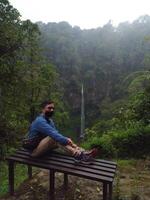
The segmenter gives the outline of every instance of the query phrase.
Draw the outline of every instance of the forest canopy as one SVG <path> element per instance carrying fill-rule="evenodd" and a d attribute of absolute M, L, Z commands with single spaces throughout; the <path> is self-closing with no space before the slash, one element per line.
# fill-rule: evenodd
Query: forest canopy
<path fill-rule="evenodd" d="M 84 146 L 102 145 L 106 155 L 112 154 L 122 156 L 133 156 L 133 152 L 130 152 L 131 146 L 138 148 L 137 154 L 141 156 L 149 153 L 150 129 L 149 125 L 150 119 L 150 32 L 150 16 L 146 15 L 140 17 L 131 23 L 127 22 L 122 22 L 115 28 L 110 21 L 102 27 L 94 29 L 81 30 L 78 26 L 72 27 L 68 22 L 50 22 L 46 24 L 42 22 L 33 23 L 29 20 L 23 21 L 21 20 L 19 11 L 11 6 L 8 0 L 0 0 L 0 143 L 2 154 L 11 146 L 19 145 L 20 140 L 24 137 L 29 125 L 39 112 L 39 104 L 44 99 L 52 98 L 56 102 L 57 110 L 55 117 L 58 125 L 66 134 L 71 134 L 75 138 L 79 137 L 80 125 L 81 93 L 81 85 L 84 84 L 85 100 L 86 130 L 87 139 Z M 143 142 L 141 144 L 141 137 Z"/>

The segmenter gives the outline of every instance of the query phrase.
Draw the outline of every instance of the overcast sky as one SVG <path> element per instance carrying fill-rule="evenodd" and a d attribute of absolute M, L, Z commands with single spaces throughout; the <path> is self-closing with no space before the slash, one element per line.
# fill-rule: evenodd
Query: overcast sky
<path fill-rule="evenodd" d="M 150 15 L 150 0 L 9 0 L 10 3 L 19 11 L 22 16 L 22 20 L 29 19 L 33 22 L 41 21 L 46 23 L 49 22 L 56 22 L 65 21 L 69 22 L 72 26 L 76 25 L 83 29 L 85 28 L 87 29 L 101 27 L 105 24 L 110 20 L 112 21 L 113 25 L 117 26 L 119 22 L 123 22 L 127 21 L 131 22 L 139 17 L 139 16 L 147 14 Z"/>

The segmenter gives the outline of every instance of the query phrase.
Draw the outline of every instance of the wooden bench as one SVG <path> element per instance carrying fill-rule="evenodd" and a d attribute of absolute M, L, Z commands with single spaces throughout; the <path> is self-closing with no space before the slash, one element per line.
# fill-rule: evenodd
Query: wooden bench
<path fill-rule="evenodd" d="M 68 175 L 72 175 L 92 180 L 100 182 L 103 184 L 103 200 L 112 200 L 112 187 L 116 169 L 116 164 L 115 162 L 98 159 L 94 160 L 93 164 L 88 165 L 80 164 L 75 164 L 72 156 L 65 155 L 57 152 L 53 151 L 48 155 L 46 155 L 42 157 L 37 158 L 33 158 L 30 156 L 30 152 L 24 149 L 19 149 L 21 150 L 17 150 L 15 154 L 8 157 L 7 157 L 9 172 L 9 191 L 10 195 L 14 195 L 14 163 L 19 163 L 28 165 L 28 174 L 29 178 L 32 178 L 32 166 L 33 166 L 49 170 L 50 173 L 49 178 L 49 187 L 50 199 L 54 199 L 56 197 L 54 196 L 55 190 L 55 172 L 60 172 L 64 174 L 64 188 L 67 189 L 68 181 Z"/>

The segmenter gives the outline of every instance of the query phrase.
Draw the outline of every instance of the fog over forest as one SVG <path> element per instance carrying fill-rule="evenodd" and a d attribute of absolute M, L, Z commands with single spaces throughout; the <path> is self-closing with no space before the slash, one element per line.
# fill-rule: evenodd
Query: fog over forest
<path fill-rule="evenodd" d="M 8 179 L 13 184 L 13 163 L 12 159 L 17 158 L 19 162 L 24 163 L 24 159 L 29 158 L 28 164 L 36 163 L 34 166 L 43 166 L 47 169 L 53 168 L 50 179 L 53 180 L 55 170 L 65 171 L 65 185 L 67 182 L 67 173 L 80 175 L 84 177 L 92 177 L 92 180 L 98 180 L 103 181 L 105 187 L 102 189 L 92 183 L 89 188 L 87 180 L 83 182 L 83 188 L 76 188 L 77 178 L 73 179 L 73 184 L 70 184 L 73 190 L 69 194 L 78 195 L 81 200 L 84 198 L 83 189 L 90 200 L 90 195 L 102 193 L 112 192 L 112 179 L 115 173 L 111 160 L 116 161 L 118 166 L 116 177 L 113 187 L 115 200 L 127 199 L 131 200 L 140 199 L 149 199 L 150 194 L 149 189 L 150 178 L 149 174 L 150 164 L 150 16 L 146 15 L 140 16 L 131 23 L 127 22 L 122 22 L 116 27 L 110 21 L 103 26 L 97 28 L 87 29 L 82 29 L 78 26 L 71 26 L 67 21 L 43 23 L 41 19 L 41 21 L 34 23 L 30 20 L 22 20 L 20 11 L 13 7 L 8 0 L 0 0 L 0 170 L 0 198 L 6 194 L 5 200 L 10 200 L 8 193 Z M 8 176 L 8 165 L 6 157 L 13 154 L 18 148 L 22 148 L 23 139 L 26 137 L 27 144 L 37 138 L 27 138 L 30 126 L 38 114 L 48 127 L 48 132 L 43 129 L 34 129 L 37 135 L 52 136 L 55 144 L 61 142 L 53 136 L 59 136 L 64 139 L 63 145 L 76 148 L 73 141 L 89 152 L 83 152 L 78 148 L 79 154 L 71 152 L 74 158 L 67 158 L 63 155 L 59 155 L 62 159 L 58 162 L 58 156 L 55 161 L 49 157 L 47 161 L 41 162 L 42 158 L 35 158 L 40 160 L 41 165 L 37 165 L 36 160 L 32 160 L 31 154 L 24 149 L 15 156 L 11 156 Z M 44 177 L 42 173 L 41 177 L 35 174 L 36 182 L 26 180 L 18 190 L 20 192 L 13 198 L 24 199 L 36 199 L 35 197 L 46 199 L 48 193 L 45 179 L 49 179 L 47 175 Z M 91 155 L 93 164 L 93 152 L 97 152 L 96 165 L 88 167 L 74 165 L 75 160 L 82 161 L 83 157 Z M 27 171 L 21 164 L 16 170 L 16 185 L 19 185 L 25 178 Z M 44 109 L 54 110 L 55 105 L 55 113 L 53 118 L 56 128 Z M 49 103 L 43 108 L 41 113 L 41 102 L 51 99 L 55 104 Z M 82 114 L 85 115 L 85 129 L 83 125 L 84 119 L 81 120 L 81 102 L 86 104 L 82 104 Z M 81 141 L 80 135 L 81 130 L 84 136 Z M 10 192 L 13 192 L 13 187 L 9 185 Z M 49 188 L 53 188 L 53 183 L 51 183 Z M 61 195 L 64 194 L 64 187 L 61 187 L 63 191 Z M 109 169 L 107 172 L 105 162 Z M 83 171 L 78 171 L 81 167 Z M 29 170 L 29 175 L 31 175 L 31 170 Z M 98 173 L 95 169 L 100 170 Z M 84 96 L 84 100 L 80 98 Z M 38 182 L 38 177 L 41 182 Z M 62 165 L 59 166 L 60 161 Z M 72 197 L 69 199 L 76 199 Z"/>
<path fill-rule="evenodd" d="M 46 58 L 56 66 L 64 85 L 65 91 L 64 99 L 70 107 L 73 112 L 80 112 L 80 96 L 81 84 L 84 83 L 87 121 L 88 124 L 98 117 L 101 117 L 101 104 L 106 100 L 110 102 L 123 98 L 127 91 L 130 83 L 126 83 L 129 75 L 138 71 L 145 71 L 149 70 L 149 64 L 147 60 L 149 55 L 149 45 L 150 23 L 150 17 L 147 15 L 140 17 L 132 23 L 124 22 L 119 24 L 118 27 L 114 27 L 110 22 L 103 26 L 96 29 L 82 30 L 78 27 L 73 27 L 66 22 L 54 23 L 49 23 L 45 24 L 41 22 L 37 23 L 41 32 L 41 45 L 43 49 L 43 53 Z"/>
<path fill-rule="evenodd" d="M 27 128 L 39 112 L 39 104 L 44 99 L 52 98 L 56 103 L 57 112 L 55 114 L 55 118 L 57 125 L 64 134 L 70 134 L 76 140 L 80 133 L 81 95 L 81 85 L 83 84 L 84 88 L 85 108 L 85 123 L 87 139 L 90 138 L 87 145 L 100 144 L 106 136 L 114 137 L 111 131 L 126 131 L 132 129 L 138 134 L 139 128 L 136 132 L 137 127 L 142 127 L 145 132 L 150 119 L 149 114 L 149 90 L 150 76 L 149 72 L 150 66 L 150 15 L 141 16 L 131 23 L 127 22 L 122 22 L 115 28 L 110 21 L 103 26 L 93 29 L 81 29 L 77 26 L 72 27 L 68 22 L 52 22 L 46 23 L 41 22 L 33 23 L 29 20 L 21 21 L 19 11 L 11 6 L 7 0 L 0 3 L 2 9 L 0 28 L 0 50 L 0 93 L 1 97 L 0 106 L 1 108 L 0 129 L 2 133 L 0 140 L 4 147 L 13 146 L 27 132 Z M 120 155 L 126 155 L 129 149 L 124 152 L 120 151 Z M 92 132 L 93 136 L 97 139 L 90 139 Z M 102 138 L 100 141 L 96 138 Z"/>

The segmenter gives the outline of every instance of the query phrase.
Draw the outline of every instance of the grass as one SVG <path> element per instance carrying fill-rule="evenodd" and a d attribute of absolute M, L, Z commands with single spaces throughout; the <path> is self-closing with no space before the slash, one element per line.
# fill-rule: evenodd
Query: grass
<path fill-rule="evenodd" d="M 115 189 L 115 200 L 117 199 L 122 200 L 126 199 L 131 200 L 141 200 L 146 198 L 150 195 L 150 191 L 146 189 L 149 188 L 150 178 L 149 172 L 150 160 L 149 158 L 145 159 L 137 159 L 121 160 L 117 160 L 118 167 L 117 168 L 116 184 Z"/>
<path fill-rule="evenodd" d="M 8 166 L 6 162 L 2 161 L 1 163 L 0 161 L 0 182 L 1 180 L 0 187 L 0 197 L 6 194 L 7 192 L 8 194 Z M 22 182 L 26 179 L 28 178 L 27 173 L 27 166 L 22 164 L 19 164 L 15 165 L 15 184 L 14 186 L 16 190 Z M 37 171 L 37 168 L 33 168 L 33 172 Z"/>
<path fill-rule="evenodd" d="M 118 160 L 117 159 L 117 163 L 119 167 L 125 167 L 136 166 L 137 162 L 137 160 L 135 159 L 121 160 L 122 159 Z"/>

